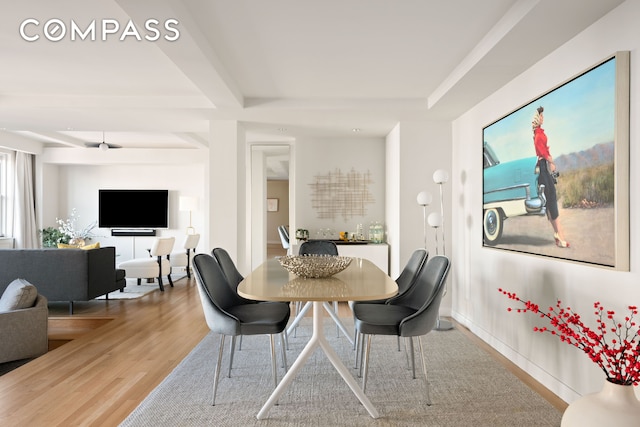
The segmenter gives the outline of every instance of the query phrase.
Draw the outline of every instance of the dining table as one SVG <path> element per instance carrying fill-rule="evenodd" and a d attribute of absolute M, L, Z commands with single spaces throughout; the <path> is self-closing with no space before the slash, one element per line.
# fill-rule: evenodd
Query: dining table
<path fill-rule="evenodd" d="M 237 289 L 239 295 L 245 298 L 264 301 L 312 302 L 312 333 L 308 342 L 257 415 L 258 420 L 266 418 L 270 409 L 275 404 L 310 356 L 319 346 L 351 390 L 373 418 L 378 418 L 379 414 L 331 345 L 324 334 L 323 315 L 323 305 L 330 301 L 361 301 L 385 299 L 397 295 L 398 287 L 394 280 L 369 260 L 361 258 L 354 258 L 346 269 L 332 276 L 323 278 L 304 278 L 291 273 L 282 266 L 275 257 L 263 263 L 250 273 L 239 285 Z"/>

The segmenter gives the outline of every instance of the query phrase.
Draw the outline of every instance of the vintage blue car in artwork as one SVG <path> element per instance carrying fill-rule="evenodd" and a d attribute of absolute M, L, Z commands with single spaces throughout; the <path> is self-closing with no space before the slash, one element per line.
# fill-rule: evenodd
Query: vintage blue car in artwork
<path fill-rule="evenodd" d="M 536 171 L 537 158 L 534 156 L 501 163 L 490 145 L 485 140 L 483 150 L 483 208 L 484 214 L 483 221 L 484 243 L 492 246 L 498 244 L 503 232 L 504 222 L 507 218 L 525 215 L 542 215 L 546 213 L 544 193 L 544 185 L 538 185 L 538 175 Z"/>

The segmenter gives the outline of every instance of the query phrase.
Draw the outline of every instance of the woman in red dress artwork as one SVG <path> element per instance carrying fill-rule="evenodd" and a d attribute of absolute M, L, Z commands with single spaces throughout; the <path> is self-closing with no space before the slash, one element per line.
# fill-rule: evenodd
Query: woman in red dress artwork
<path fill-rule="evenodd" d="M 542 127 L 544 119 L 544 109 L 541 105 L 537 109 L 533 117 L 532 123 L 534 144 L 538 159 L 537 166 L 539 170 L 539 174 L 538 181 L 539 185 L 544 185 L 544 195 L 546 199 L 546 209 L 547 217 L 553 228 L 555 241 L 557 246 L 563 248 L 568 248 L 570 245 L 564 238 L 560 229 L 559 214 L 556 191 L 556 181 L 552 173 L 556 171 L 556 166 L 550 153 L 547 141 L 547 137 Z"/>

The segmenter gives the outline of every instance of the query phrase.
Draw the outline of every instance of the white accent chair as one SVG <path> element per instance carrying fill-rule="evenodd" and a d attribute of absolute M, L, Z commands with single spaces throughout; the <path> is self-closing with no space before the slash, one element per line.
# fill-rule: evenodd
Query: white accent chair
<path fill-rule="evenodd" d="M 173 248 L 175 241 L 175 237 L 167 237 L 165 238 L 156 238 L 150 251 L 150 257 L 133 259 L 120 263 L 117 268 L 125 270 L 125 278 L 137 278 L 137 284 L 141 285 L 141 279 L 157 278 L 158 280 L 160 291 L 164 291 L 162 276 L 166 275 L 169 281 L 171 287 L 173 287 L 173 283 L 170 275 L 171 271 L 169 256 Z"/>
<path fill-rule="evenodd" d="M 199 234 L 189 234 L 185 237 L 183 245 L 184 251 L 175 251 L 171 253 L 169 259 L 171 268 L 184 268 L 186 272 L 187 277 L 191 279 L 191 271 L 192 259 L 195 254 L 195 248 L 199 242 L 200 236 Z"/>

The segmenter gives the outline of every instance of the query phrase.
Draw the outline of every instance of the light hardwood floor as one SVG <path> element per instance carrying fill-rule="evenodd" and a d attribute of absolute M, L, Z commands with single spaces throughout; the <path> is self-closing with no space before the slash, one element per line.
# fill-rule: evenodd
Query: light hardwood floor
<path fill-rule="evenodd" d="M 76 303 L 74 316 L 67 316 L 67 304 L 51 304 L 50 309 L 50 334 L 52 351 L 0 378 L 0 426 L 117 426 L 171 371 L 202 339 L 208 332 L 200 304 L 195 281 L 184 278 L 176 281 L 174 288 L 166 287 L 165 293 L 155 292 L 137 300 L 92 301 Z M 566 404 L 457 324 L 458 329 L 465 331 L 471 340 L 481 346 L 560 410 L 564 410 Z M 351 316 L 345 303 L 340 308 L 340 316 Z"/>

